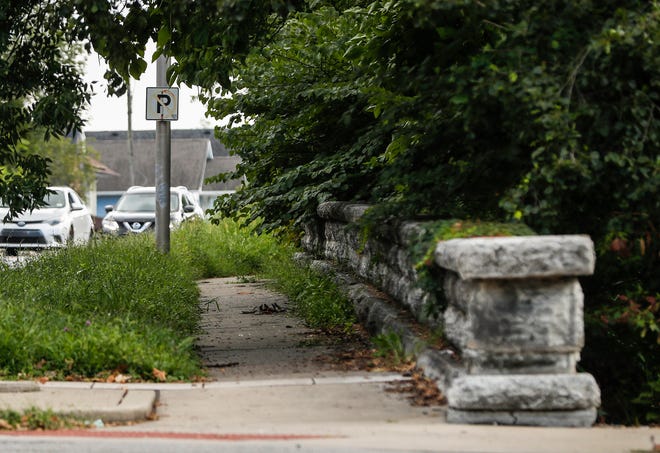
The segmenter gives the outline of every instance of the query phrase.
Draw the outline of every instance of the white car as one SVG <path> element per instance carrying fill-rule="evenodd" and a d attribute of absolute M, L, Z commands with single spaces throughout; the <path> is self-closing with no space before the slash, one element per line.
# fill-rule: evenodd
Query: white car
<path fill-rule="evenodd" d="M 155 230 L 156 212 L 155 187 L 133 186 L 126 191 L 114 206 L 105 206 L 106 214 L 102 222 L 103 233 L 121 235 Z M 170 229 L 176 228 L 184 221 L 194 218 L 203 219 L 204 212 L 195 199 L 191 192 L 184 186 L 170 187 Z"/>
<path fill-rule="evenodd" d="M 44 199 L 45 205 L 30 212 L 25 212 L 7 222 L 2 222 L 9 210 L 0 200 L 0 248 L 6 249 L 6 255 L 16 255 L 19 249 L 39 249 L 65 246 L 71 244 L 85 244 L 90 240 L 94 229 L 93 221 L 89 210 L 81 200 L 78 194 L 72 188 L 55 186 L 47 188 L 51 191 Z"/>

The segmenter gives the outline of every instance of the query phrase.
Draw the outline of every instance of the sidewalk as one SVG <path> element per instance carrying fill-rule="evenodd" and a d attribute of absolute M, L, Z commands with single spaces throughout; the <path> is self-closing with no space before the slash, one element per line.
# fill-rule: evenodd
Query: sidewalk
<path fill-rule="evenodd" d="M 192 451 L 211 442 L 210 451 L 238 443 L 250 451 L 416 451 L 501 453 L 508 452 L 649 452 L 653 447 L 652 436 L 660 442 L 660 429 L 605 427 L 582 429 L 455 425 L 445 424 L 445 407 L 416 407 L 411 405 L 404 394 L 387 391 L 394 382 L 408 379 L 400 374 L 335 371 L 314 358 L 328 353 L 333 347 L 287 312 L 287 302 L 282 296 L 271 293 L 261 283 L 240 283 L 233 279 L 213 279 L 200 283 L 205 334 L 196 341 L 213 381 L 205 383 L 162 384 L 152 383 L 116 384 L 53 382 L 45 383 L 4 383 L 0 385 L 0 408 L 24 409 L 37 407 L 63 414 L 75 414 L 105 427 L 66 433 L 0 433 L 0 451 L 4 440 L 16 436 L 52 436 L 51 441 L 62 435 L 74 438 L 94 437 L 168 440 L 168 451 Z M 282 311 L 258 310 L 264 305 L 277 305 Z M 135 422 L 111 427 L 112 422 Z"/>

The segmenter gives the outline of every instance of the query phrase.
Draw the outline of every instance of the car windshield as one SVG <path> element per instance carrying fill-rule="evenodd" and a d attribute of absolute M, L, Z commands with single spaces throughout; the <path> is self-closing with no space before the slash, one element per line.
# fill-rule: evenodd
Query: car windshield
<path fill-rule="evenodd" d="M 44 199 L 45 207 L 54 208 L 63 208 L 66 204 L 65 194 L 61 191 L 54 191 L 54 192 L 47 194 Z"/>
<path fill-rule="evenodd" d="M 66 206 L 66 200 L 64 192 L 60 191 L 53 191 L 45 196 L 43 200 L 44 204 L 43 208 L 61 208 Z M 7 204 L 0 198 L 0 208 L 8 208 Z"/>
<path fill-rule="evenodd" d="M 155 212 L 155 193 L 126 193 L 119 201 L 116 207 L 116 211 L 129 212 Z M 178 198 L 175 194 L 171 194 L 170 203 L 170 211 L 178 211 Z"/>

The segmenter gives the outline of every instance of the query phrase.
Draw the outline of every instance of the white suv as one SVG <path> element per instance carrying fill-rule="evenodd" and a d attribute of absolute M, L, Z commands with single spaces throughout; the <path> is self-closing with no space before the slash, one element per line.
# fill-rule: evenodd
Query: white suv
<path fill-rule="evenodd" d="M 88 242 L 92 235 L 94 227 L 90 212 L 73 188 L 59 187 L 48 187 L 50 192 L 44 199 L 44 206 L 19 215 L 7 222 L 2 222 L 10 209 L 0 201 L 0 248 L 6 249 L 6 255 L 16 255 L 19 249 L 39 249 L 64 246 L 68 244 L 83 244 Z"/>
<path fill-rule="evenodd" d="M 156 210 L 155 187 L 133 186 L 126 191 L 114 206 L 105 206 L 106 214 L 102 222 L 102 229 L 105 234 L 123 235 L 131 233 L 139 233 L 155 229 Z M 185 186 L 170 187 L 170 229 L 177 227 L 184 221 L 193 218 L 203 218 L 204 213 L 189 190 Z"/>

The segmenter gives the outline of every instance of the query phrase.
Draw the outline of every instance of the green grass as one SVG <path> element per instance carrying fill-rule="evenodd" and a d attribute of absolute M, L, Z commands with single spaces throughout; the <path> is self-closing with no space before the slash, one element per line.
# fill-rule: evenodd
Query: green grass
<path fill-rule="evenodd" d="M 201 371 L 192 347 L 192 337 L 199 323 L 198 292 L 191 270 L 181 261 L 161 254 L 155 250 L 152 236 L 144 235 L 117 240 L 101 239 L 86 247 L 75 247 L 44 253 L 21 268 L 1 270 L 0 279 L 0 374 L 7 376 L 45 376 L 56 378 L 70 376 L 89 378 L 119 370 L 138 379 L 151 379 L 154 368 L 166 372 L 171 379 L 188 379 Z"/>
<path fill-rule="evenodd" d="M 186 261 L 195 271 L 197 278 L 240 276 L 261 274 L 272 260 L 281 259 L 284 250 L 273 236 L 266 234 L 257 234 L 254 227 L 242 227 L 235 221 L 224 219 L 218 225 L 203 221 L 188 222 L 173 233 L 171 243 L 171 253 Z"/>
<path fill-rule="evenodd" d="M 87 247 L 75 247 L 44 253 L 21 268 L 1 267 L 0 272 L 0 378 L 101 379 L 118 372 L 137 380 L 154 380 L 154 369 L 165 372 L 170 380 L 190 380 L 203 374 L 192 342 L 200 323 L 199 295 L 196 281 L 202 278 L 252 275 L 269 280 L 274 287 L 289 296 L 295 311 L 305 319 L 310 326 L 327 329 L 345 328 L 353 323 L 353 312 L 347 300 L 327 278 L 297 266 L 292 258 L 295 249 L 270 235 L 257 233 L 255 229 L 242 227 L 230 220 L 224 220 L 218 225 L 202 222 L 189 223 L 171 235 L 171 254 L 162 254 L 156 250 L 153 234 L 117 238 L 99 238 Z"/>
<path fill-rule="evenodd" d="M 288 296 L 296 313 L 304 319 L 310 327 L 332 330 L 349 326 L 355 321 L 352 306 L 330 279 L 307 268 L 302 268 L 293 261 L 293 254 L 297 251 L 294 247 L 270 234 L 261 234 L 257 232 L 257 225 L 242 226 L 230 219 L 223 219 L 216 225 L 205 222 L 197 222 L 189 223 L 175 232 L 172 242 L 172 252 L 189 261 L 190 265 L 198 268 L 197 273 L 198 278 L 210 277 L 255 275 L 270 281 L 273 288 Z"/>
<path fill-rule="evenodd" d="M 30 408 L 21 412 L 10 410 L 0 410 L 0 431 L 7 430 L 14 430 L 18 431 L 29 430 L 51 430 L 77 428 L 85 428 L 91 425 L 78 417 L 63 416 L 56 414 L 51 410 L 43 410 L 35 408 Z"/>
<path fill-rule="evenodd" d="M 301 267 L 292 260 L 294 248 L 285 248 L 286 251 L 279 260 L 274 260 L 268 263 L 264 270 L 264 277 L 272 279 L 274 288 L 288 296 L 296 313 L 304 319 L 309 326 L 326 330 L 345 330 L 354 324 L 355 320 L 354 310 L 349 300 L 328 277 L 320 274 L 308 268 Z"/>

